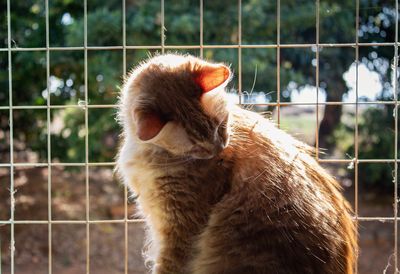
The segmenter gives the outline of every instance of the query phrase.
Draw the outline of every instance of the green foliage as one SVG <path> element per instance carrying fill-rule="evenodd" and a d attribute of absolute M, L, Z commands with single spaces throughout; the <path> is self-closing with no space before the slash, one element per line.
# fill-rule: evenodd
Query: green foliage
<path fill-rule="evenodd" d="M 365 159 L 372 159 L 381 158 L 385 156 L 390 159 L 394 157 L 394 127 L 393 106 L 385 106 L 378 108 L 370 108 L 365 111 L 362 116 L 363 118 L 359 128 L 359 132 L 361 137 L 359 142 L 360 150 L 359 157 Z M 359 180 L 364 183 L 368 187 L 376 186 L 382 189 L 393 190 L 393 175 L 392 171 L 395 167 L 391 164 L 374 165 L 370 164 L 371 165 L 361 165 Z"/>
<path fill-rule="evenodd" d="M 84 104 L 86 89 L 89 104 L 113 104 L 117 102 L 118 86 L 122 83 L 123 67 L 123 50 L 91 50 L 87 54 L 87 88 L 84 79 L 85 71 L 83 50 L 50 51 L 50 80 L 55 86 L 50 89 L 51 105 Z M 292 88 L 289 83 L 295 82 L 297 88 L 315 84 L 315 49 L 306 49 L 280 48 L 280 60 L 277 60 L 277 48 L 263 49 L 242 49 L 242 88 L 249 92 L 253 86 L 254 76 L 257 70 L 254 92 L 264 91 L 267 100 L 276 101 L 277 91 L 276 74 L 280 73 L 280 85 L 284 95 L 281 100 L 289 101 Z M 46 105 L 47 94 L 46 71 L 46 51 L 12 53 L 12 99 L 14 105 Z M 51 129 L 52 159 L 64 162 L 82 162 L 85 158 L 85 122 L 83 109 L 74 107 L 63 110 L 55 109 L 51 111 L 52 125 L 61 129 Z M 89 46 L 121 46 L 123 42 L 122 2 L 118 0 L 107 1 L 90 0 L 87 9 L 87 41 Z M 13 47 L 46 47 L 45 1 L 38 0 L 11 1 L 11 35 Z M 82 47 L 84 43 L 84 10 L 82 1 L 64 0 L 49 1 L 50 46 L 63 47 L 67 46 Z M 159 0 L 126 0 L 126 45 L 161 45 L 161 6 Z M 198 1 L 165 1 L 165 45 L 198 45 L 200 41 L 200 13 Z M 276 1 L 242 0 L 242 44 L 276 44 L 278 40 L 277 31 L 277 10 Z M 238 44 L 238 7 L 236 1 L 224 0 L 220 1 L 204 1 L 203 24 L 204 44 Z M 315 22 L 316 18 L 315 1 L 301 1 L 289 0 L 281 3 L 281 14 L 280 43 L 315 43 L 316 35 Z M 90 161 L 111 161 L 115 153 L 119 128 L 114 120 L 115 110 L 89 108 L 88 112 L 89 152 Z M 342 42 L 354 42 L 356 32 L 352 28 L 355 24 L 355 7 L 353 1 L 339 1 L 328 0 L 320 2 L 321 32 L 321 41 L 325 43 Z M 354 50 L 337 48 L 324 48 L 320 53 L 321 58 L 319 79 L 326 87 L 328 99 L 339 101 L 346 90 L 342 75 L 354 59 Z M 45 160 L 46 154 L 47 127 L 40 126 L 41 121 L 46 121 L 46 111 L 32 111 L 27 115 L 14 115 L 15 137 L 25 142 Z M 379 7 L 379 9 L 361 9 L 360 25 L 368 25 L 370 18 L 379 23 L 379 30 L 385 30 L 385 38 L 378 33 L 366 31 L 359 41 L 393 41 L 394 28 L 391 3 L 387 1 L 370 1 L 362 0 L 361 5 Z M 232 63 L 232 68 L 237 73 L 238 49 L 204 49 L 205 58 Z M 0 57 L 0 105 L 8 105 L 8 59 L 5 51 Z M 126 53 L 127 70 L 148 56 L 148 50 L 128 49 Z M 0 47 L 7 47 L 6 17 L 6 3 L 4 0 L 0 5 Z M 360 47 L 360 54 L 368 55 L 369 52 L 376 51 L 379 58 L 390 59 L 393 53 L 386 47 L 374 48 Z M 389 24 L 384 24 L 379 15 L 386 6 Z M 0 119 L 2 129 L 8 131 L 7 119 Z M 0 152 L 7 153 L 8 147 L 0 145 Z M 200 50 L 182 50 L 198 55 Z M 237 88 L 237 76 L 232 83 L 232 88 Z M 280 72 L 276 71 L 278 61 L 280 65 Z M 17 153 L 25 148 L 15 148 Z M 381 72 L 383 80 L 387 72 Z M 378 67 L 371 68 L 378 71 Z"/>
<path fill-rule="evenodd" d="M 394 134 L 394 120 L 393 111 L 394 109 L 392 105 L 384 105 L 375 107 L 369 107 L 361 111 L 358 125 L 358 159 L 393 159 L 394 155 L 394 147 L 395 143 Z M 393 187 L 393 175 L 392 171 L 394 168 L 393 164 L 385 163 L 374 163 L 370 164 L 360 163 L 359 166 L 358 179 L 363 188 L 378 188 L 383 191 L 392 191 Z M 348 125 L 342 124 L 335 132 L 334 138 L 339 138 L 341 144 L 340 147 L 349 155 L 354 155 L 354 128 Z"/>
<path fill-rule="evenodd" d="M 62 162 L 85 162 L 85 143 L 84 139 L 85 133 L 85 127 L 84 114 L 82 110 L 80 109 L 69 108 L 59 114 L 64 124 L 60 131 L 52 135 L 52 157 L 61 161 Z"/>
<path fill-rule="evenodd" d="M 383 154 L 389 158 L 393 158 L 394 148 L 394 124 L 393 107 L 389 107 L 383 106 L 384 107 L 369 108 L 362 113 L 362 118 L 359 125 L 359 134 L 361 137 L 359 141 L 359 146 L 361 146 L 360 157 L 364 159 L 372 159 L 381 158 Z"/>

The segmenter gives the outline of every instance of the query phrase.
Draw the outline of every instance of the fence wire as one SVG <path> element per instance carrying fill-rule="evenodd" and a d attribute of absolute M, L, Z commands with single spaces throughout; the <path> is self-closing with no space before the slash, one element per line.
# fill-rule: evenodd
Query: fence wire
<path fill-rule="evenodd" d="M 8 163 L 0 163 L 0 167 L 7 167 L 10 171 L 10 184 L 9 188 L 11 204 L 9 220 L 0 221 L 0 225 L 5 224 L 10 225 L 10 256 L 11 274 L 15 274 L 15 225 L 48 224 L 48 272 L 53 273 L 52 258 L 52 224 L 86 224 L 86 273 L 90 274 L 90 224 L 119 223 L 124 224 L 124 272 L 128 274 L 128 225 L 143 221 L 138 219 L 129 219 L 128 204 L 128 190 L 124 186 L 124 218 L 115 220 L 91 220 L 89 208 L 89 167 L 114 166 L 115 162 L 89 162 L 89 131 L 88 110 L 92 108 L 116 108 L 116 104 L 88 104 L 88 51 L 122 50 L 123 55 L 123 74 L 127 73 L 127 50 L 135 49 L 156 50 L 163 52 L 170 49 L 199 49 L 200 58 L 204 56 L 204 49 L 237 49 L 238 59 L 238 87 L 239 103 L 244 106 L 242 90 L 242 49 L 255 49 L 259 48 L 276 49 L 276 59 L 277 101 L 273 103 L 255 104 L 261 106 L 271 106 L 276 107 L 278 127 L 281 122 L 281 107 L 298 105 L 303 106 L 315 106 L 316 112 L 315 148 L 317 160 L 322 163 L 350 163 L 354 164 L 355 202 L 355 222 L 370 221 L 393 222 L 394 228 L 394 272 L 397 273 L 398 265 L 398 163 L 397 143 L 398 139 L 398 84 L 396 79 L 393 86 L 394 101 L 359 101 L 359 47 L 372 47 L 381 46 L 394 48 L 394 67 L 396 78 L 398 74 L 398 23 L 399 19 L 398 0 L 395 1 L 395 41 L 382 43 L 373 42 L 369 43 L 360 43 L 358 35 L 359 27 L 360 0 L 356 0 L 356 10 L 354 15 L 356 19 L 355 34 L 355 43 L 320 43 L 320 0 L 316 0 L 316 18 L 315 22 L 316 34 L 316 42 L 300 44 L 281 44 L 281 1 L 277 0 L 277 35 L 276 44 L 242 44 L 242 0 L 237 0 L 238 10 L 238 39 L 237 44 L 229 45 L 204 45 L 204 0 L 199 0 L 200 14 L 199 44 L 193 45 L 165 45 L 165 2 L 161 0 L 161 14 L 160 45 L 143 45 L 137 46 L 127 45 L 126 32 L 126 0 L 122 0 L 122 45 L 116 46 L 88 46 L 88 29 L 87 0 L 84 0 L 84 46 L 68 47 L 50 47 L 49 32 L 49 0 L 45 0 L 46 41 L 45 46 L 32 48 L 12 47 L 11 24 L 11 0 L 7 0 L 7 48 L 0 48 L 0 52 L 8 52 L 8 84 L 9 106 L 0 106 L 0 110 L 9 110 L 10 159 Z M 45 105 L 41 106 L 27 105 L 19 106 L 13 105 L 13 90 L 12 81 L 13 77 L 12 58 L 12 52 L 34 52 L 37 51 L 46 52 L 46 74 L 47 90 L 50 90 L 50 52 L 57 51 L 84 51 L 84 101 L 74 105 L 51 105 L 51 96 L 47 96 Z M 319 102 L 318 98 L 319 84 L 320 52 L 321 48 L 354 48 L 355 52 L 356 76 L 356 97 L 355 102 Z M 358 159 L 359 150 L 358 143 L 359 109 L 360 105 L 394 105 L 394 159 Z M 319 132 L 319 106 L 335 105 L 340 106 L 348 105 L 355 106 L 354 159 L 319 159 Z M 281 102 L 280 66 L 281 52 L 282 48 L 311 48 L 315 49 L 316 64 L 315 69 L 316 102 Z M 394 181 L 393 217 L 359 217 L 359 184 L 358 179 L 360 163 L 389 163 L 394 165 L 393 183 Z M 85 142 L 85 162 L 69 163 L 52 162 L 51 147 L 51 109 L 80 108 L 84 110 Z M 14 140 L 13 110 L 42 109 L 47 111 L 47 163 L 14 163 Z M 85 220 L 52 220 L 52 168 L 57 166 L 79 166 L 85 168 Z M 47 179 L 48 193 L 48 211 L 47 220 L 15 220 L 15 197 L 14 172 L 16 167 L 48 167 Z"/>

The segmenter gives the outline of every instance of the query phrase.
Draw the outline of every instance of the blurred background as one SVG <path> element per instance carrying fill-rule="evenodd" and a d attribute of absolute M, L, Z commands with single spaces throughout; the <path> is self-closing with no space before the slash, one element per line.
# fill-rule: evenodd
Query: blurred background
<path fill-rule="evenodd" d="M 238 88 L 241 84 L 241 102 L 271 118 L 287 131 L 313 146 L 318 144 L 320 161 L 343 185 L 345 194 L 354 207 L 355 187 L 355 166 L 351 161 L 358 146 L 358 158 L 366 161 L 358 164 L 358 212 L 360 217 L 394 217 L 393 160 L 395 144 L 394 94 L 393 87 L 398 78 L 393 68 L 396 14 L 395 1 L 375 0 L 359 0 L 359 17 L 356 21 L 356 1 L 342 0 L 320 0 L 318 11 L 315 1 L 281 0 L 279 16 L 277 1 L 241 0 L 241 17 L 238 13 L 238 1 L 225 0 L 215 1 L 203 0 L 203 28 L 204 58 L 231 64 L 235 76 L 229 87 L 231 100 L 239 102 Z M 52 220 L 85 221 L 86 217 L 85 166 L 75 164 L 85 162 L 85 111 L 84 3 L 79 0 L 49 0 L 50 86 L 46 86 L 46 13 L 44 0 L 11 1 L 10 11 L 11 27 L 12 99 L 9 95 L 6 0 L 0 0 L 0 220 L 10 220 L 10 149 L 14 151 L 13 162 L 21 164 L 14 168 L 15 202 L 15 220 L 47 221 L 50 206 Z M 89 220 L 120 220 L 124 218 L 124 189 L 113 175 L 112 166 L 117 149 L 120 129 L 115 120 L 115 107 L 124 69 L 124 55 L 123 46 L 123 16 L 122 1 L 87 0 L 87 41 L 90 48 L 87 55 L 87 75 L 88 105 L 111 105 L 88 108 L 89 169 Z M 151 54 L 160 52 L 161 30 L 164 25 L 166 51 L 200 55 L 200 45 L 201 1 L 164 0 L 164 17 L 160 0 L 126 0 L 126 65 L 127 71 Z M 359 222 L 360 246 L 359 273 L 393 273 L 394 245 L 394 221 L 376 220 Z M 124 223 L 104 223 L 90 224 L 90 273 L 124 273 Z M 52 268 L 54 273 L 86 273 L 86 224 L 78 223 L 52 224 Z M 15 224 L 15 273 L 48 273 L 48 223 L 38 224 Z M 141 255 L 143 240 L 143 223 L 128 223 L 128 273 L 145 273 Z M 0 273 L 10 273 L 10 224 L 0 224 L 1 256 Z M 8 108 L 11 98 L 13 107 L 13 147 L 10 148 L 10 125 Z M 48 160 L 59 164 L 51 167 L 51 201 L 48 205 L 48 166 Z M 63 106 L 51 109 L 48 130 L 46 104 L 49 97 L 52 105 Z M 242 45 L 271 45 L 263 48 L 235 48 L 240 38 Z M 317 31 L 316 26 L 317 14 L 319 19 L 319 42 L 324 45 L 316 48 Z M 356 61 L 356 36 L 360 43 L 358 71 Z M 129 218 L 133 219 L 134 206 L 131 198 L 128 205 Z M 51 159 L 47 159 L 48 132 L 50 136 Z M 283 103 L 278 112 L 275 106 L 277 102 Z M 278 49 L 274 45 L 279 41 L 284 46 Z M 17 50 L 17 48 L 36 48 L 36 50 Z M 69 47 L 64 50 L 52 50 L 60 47 Z M 23 106 L 37 106 L 34 110 Z M 238 27 L 241 18 L 241 35 Z M 354 137 L 358 126 L 358 138 Z M 356 112 L 356 101 L 360 103 Z M 242 78 L 239 84 L 239 70 Z"/>

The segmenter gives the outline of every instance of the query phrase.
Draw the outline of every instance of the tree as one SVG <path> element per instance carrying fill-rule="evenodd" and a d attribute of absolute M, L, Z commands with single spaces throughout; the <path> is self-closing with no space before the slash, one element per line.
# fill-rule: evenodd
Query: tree
<path fill-rule="evenodd" d="M 263 91 L 267 100 L 276 102 L 276 63 L 280 61 L 281 101 L 289 101 L 293 86 L 298 89 L 307 85 L 315 85 L 315 49 L 305 49 L 281 48 L 279 61 L 276 49 L 242 49 L 242 75 L 244 92 L 252 90 L 256 70 L 257 78 L 254 84 L 254 92 Z M 46 105 L 46 66 L 45 51 L 33 52 L 16 52 L 12 54 L 13 66 L 13 103 L 21 105 Z M 50 52 L 51 78 L 54 85 L 50 90 L 51 104 L 79 104 L 84 98 L 84 71 L 83 50 Z M 121 50 L 88 50 L 88 92 L 90 104 L 114 104 L 117 100 L 118 89 L 123 71 Z M 83 3 L 69 0 L 50 0 L 50 46 L 83 46 L 84 32 Z M 122 2 L 93 0 L 88 4 L 88 46 L 105 46 L 122 45 Z M 44 1 L 31 0 L 11 4 L 11 22 L 13 46 L 30 47 L 45 47 L 45 12 Z M 52 157 L 62 161 L 82 161 L 84 157 L 84 111 L 78 107 L 65 110 L 52 110 L 52 119 L 62 119 L 65 128 L 52 131 Z M 277 40 L 277 7 L 275 2 L 256 0 L 242 0 L 242 44 L 275 44 Z M 128 45 L 159 45 L 161 28 L 160 1 L 127 0 L 126 28 Z M 281 14 L 280 43 L 316 43 L 316 9 L 314 1 L 299 1 L 289 0 L 281 3 Z M 165 44 L 170 45 L 188 45 L 199 44 L 200 18 L 199 8 L 190 1 L 165 1 Z M 320 43 L 355 42 L 355 1 L 338 1 L 329 0 L 320 2 Z M 236 44 L 238 40 L 238 7 L 235 1 L 204 1 L 204 44 Z M 342 76 L 354 60 L 354 48 L 320 48 L 320 68 L 319 73 L 320 87 L 327 91 L 327 101 L 340 101 L 348 90 Z M 390 1 L 360 0 L 360 42 L 382 42 L 394 40 L 394 9 Z M 111 161 L 116 145 L 116 134 L 119 130 L 113 119 L 115 112 L 111 109 L 89 109 L 90 157 L 98 161 Z M 23 151 L 28 145 L 45 159 L 46 153 L 46 111 L 14 112 L 14 138 L 25 144 L 15 149 Z M 328 137 L 340 121 L 341 106 L 327 106 L 320 127 L 320 146 L 329 147 Z M 376 60 L 390 60 L 394 55 L 391 47 L 360 47 L 361 61 L 367 64 Z M 204 57 L 232 63 L 232 68 L 237 71 L 238 58 L 237 49 L 204 49 Z M 8 88 L 7 55 L 4 51 L 0 63 L 0 98 L 3 105 L 8 105 Z M 147 56 L 147 50 L 127 50 L 127 69 Z M 7 131 L 8 125 L 7 112 L 2 112 L 1 127 Z M 388 72 L 380 70 L 379 66 L 371 66 L 372 70 L 379 72 L 383 80 L 387 78 Z M 4 158 L 8 149 L 6 139 L 0 146 Z M 0 41 L 7 41 L 7 31 L 0 31 Z M 6 20 L 4 11 L 0 16 L 3 28 Z M 237 88 L 237 75 L 231 86 Z M 197 55 L 198 49 L 185 51 Z M 6 7 L 3 1 L 0 10 L 5 11 Z"/>

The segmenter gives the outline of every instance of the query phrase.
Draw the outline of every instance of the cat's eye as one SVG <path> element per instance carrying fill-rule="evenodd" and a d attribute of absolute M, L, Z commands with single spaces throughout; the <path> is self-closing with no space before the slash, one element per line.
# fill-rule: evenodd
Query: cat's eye
<path fill-rule="evenodd" d="M 218 128 L 226 128 L 229 116 L 229 114 L 228 114 L 223 118 L 225 119 L 222 119 L 218 126 Z"/>
<path fill-rule="evenodd" d="M 220 129 L 226 129 L 227 125 L 227 120 L 226 120 L 221 123 L 220 124 L 218 127 Z"/>
<path fill-rule="evenodd" d="M 226 130 L 227 130 L 227 126 L 228 118 L 226 118 L 218 125 L 217 130 L 218 134 L 225 134 Z"/>

